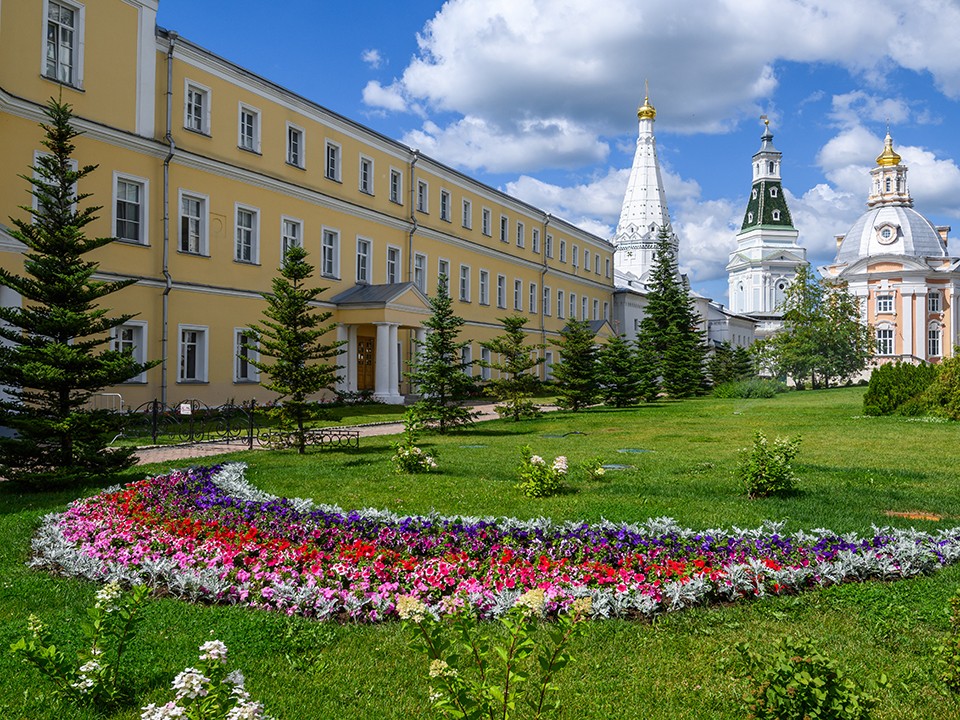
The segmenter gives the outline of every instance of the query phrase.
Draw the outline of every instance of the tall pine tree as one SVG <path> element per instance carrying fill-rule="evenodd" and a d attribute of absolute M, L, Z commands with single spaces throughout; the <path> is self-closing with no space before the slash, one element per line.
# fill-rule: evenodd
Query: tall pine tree
<path fill-rule="evenodd" d="M 598 355 L 598 380 L 604 403 L 619 408 L 635 405 L 640 397 L 642 381 L 637 363 L 637 357 L 632 348 L 623 335 L 616 335 L 601 348 Z"/>
<path fill-rule="evenodd" d="M 694 309 L 693 301 L 679 275 L 675 254 L 671 245 L 669 228 L 664 227 L 660 233 L 655 251 L 644 317 L 641 322 L 637 343 L 650 351 L 659 372 L 662 390 L 672 397 L 688 397 L 700 391 L 705 383 L 705 357 L 706 349 L 703 333 L 699 328 L 700 318 Z"/>
<path fill-rule="evenodd" d="M 304 454 L 306 445 L 306 424 L 315 414 L 309 397 L 325 389 L 332 389 L 338 378 L 338 367 L 334 361 L 342 341 L 325 343 L 322 337 L 335 328 L 335 324 L 322 325 L 333 315 L 328 311 L 318 311 L 312 304 L 325 288 L 307 288 L 304 283 L 313 275 L 314 268 L 307 260 L 307 252 L 301 247 L 294 246 L 287 250 L 278 276 L 272 280 L 272 293 L 262 294 L 268 305 L 262 312 L 267 319 L 259 325 L 252 325 L 251 332 L 257 343 L 243 346 L 254 354 L 246 356 L 247 361 L 270 378 L 262 387 L 278 394 L 281 403 L 277 411 L 283 427 L 293 429 L 299 454 Z M 262 358 L 274 358 L 272 363 Z"/>
<path fill-rule="evenodd" d="M 497 412 L 503 417 L 512 417 L 515 422 L 523 418 L 534 418 L 541 414 L 531 398 L 540 385 L 539 377 L 532 371 L 545 361 L 537 355 L 545 346 L 541 343 L 527 343 L 524 327 L 529 318 L 519 315 L 501 318 L 505 332 L 489 341 L 480 343 L 482 347 L 501 357 L 499 361 L 481 362 L 481 366 L 498 371 L 499 377 L 490 379 L 485 391 L 498 401 Z"/>
<path fill-rule="evenodd" d="M 559 340 L 554 343 L 559 349 L 559 360 L 553 366 L 553 376 L 556 386 L 558 405 L 576 412 L 596 402 L 599 397 L 597 351 L 594 341 L 595 337 L 588 320 L 571 320 L 561 331 Z"/>
<path fill-rule="evenodd" d="M 415 405 L 416 412 L 422 421 L 436 426 L 442 434 L 450 428 L 472 423 L 477 414 L 464 405 L 476 388 L 476 382 L 467 372 L 471 364 L 463 361 L 462 350 L 470 341 L 458 341 L 458 337 L 465 320 L 454 313 L 445 275 L 440 275 L 436 295 L 430 299 L 432 314 L 423 324 L 428 330 L 424 344 L 419 347 L 408 376 L 411 383 L 419 392 L 420 398 Z"/>
<path fill-rule="evenodd" d="M 37 157 L 32 176 L 20 176 L 31 184 L 36 207 L 21 206 L 31 219 L 11 219 L 15 228 L 10 234 L 24 245 L 24 277 L 0 268 L 0 283 L 14 290 L 23 298 L 23 307 L 0 307 L 0 336 L 9 343 L 0 345 L 0 387 L 5 387 L 8 399 L 0 401 L 0 425 L 14 430 L 14 437 L 0 438 L 0 477 L 26 482 L 68 482 L 112 474 L 134 464 L 133 449 L 107 449 L 117 427 L 109 412 L 91 410 L 88 403 L 96 391 L 127 381 L 157 364 L 137 362 L 131 354 L 109 349 L 111 331 L 129 321 L 133 315 L 110 315 L 100 300 L 132 284 L 136 280 L 104 281 L 93 279 L 99 265 L 83 256 L 115 240 L 111 237 L 88 239 L 83 230 L 97 219 L 98 206 L 79 207 L 91 195 L 77 192 L 77 185 L 97 168 L 89 165 L 74 169 L 72 157 L 78 132 L 73 127 L 71 106 L 52 100 L 45 110 L 47 122 L 42 125 L 47 153 Z"/>

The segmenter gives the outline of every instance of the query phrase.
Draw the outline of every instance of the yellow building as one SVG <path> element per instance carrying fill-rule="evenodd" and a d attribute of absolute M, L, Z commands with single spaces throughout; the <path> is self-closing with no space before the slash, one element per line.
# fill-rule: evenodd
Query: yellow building
<path fill-rule="evenodd" d="M 611 316 L 613 245 L 280 87 L 156 25 L 157 0 L 19 0 L 0 4 L 0 219 L 25 216 L 29 188 L 22 178 L 41 151 L 43 105 L 58 95 L 73 107 L 80 136 L 74 158 L 81 164 L 100 164 L 80 189 L 104 209 L 88 234 L 120 239 L 95 253 L 103 279 L 134 277 L 138 283 L 106 299 L 111 311 L 137 313 L 135 320 L 117 330 L 114 343 L 144 359 L 162 359 L 163 364 L 119 388 L 110 388 L 129 407 L 157 397 L 169 403 L 192 397 L 207 403 L 271 399 L 238 349 L 250 324 L 261 321 L 264 301 L 286 246 L 303 245 L 316 269 L 315 283 L 327 287 L 319 305 L 332 311 L 343 347 L 340 391 L 371 391 L 383 401 L 399 403 L 410 390 L 403 375 L 429 313 L 426 296 L 435 293 L 439 274 L 448 275 L 456 312 L 464 318 L 469 360 L 489 359 L 478 344 L 502 331 L 498 318 L 518 312 L 527 316 L 532 341 L 550 343 L 570 317 L 601 322 Z M 0 265 L 21 273 L 23 248 L 0 222 Z M 17 305 L 21 300 L 0 286 L 0 304 Z"/>

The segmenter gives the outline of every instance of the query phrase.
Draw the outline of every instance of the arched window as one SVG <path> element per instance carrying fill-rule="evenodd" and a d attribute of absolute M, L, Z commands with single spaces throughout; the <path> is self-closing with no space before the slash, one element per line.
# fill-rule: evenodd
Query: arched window
<path fill-rule="evenodd" d="M 776 282 L 775 288 L 774 301 L 775 309 L 782 308 L 784 301 L 785 293 L 787 286 L 787 281 L 781 279 Z"/>
<path fill-rule="evenodd" d="M 885 183 L 885 191 L 889 192 L 890 190 L 891 192 L 891 180 L 890 178 L 886 178 Z"/>
<path fill-rule="evenodd" d="M 758 190 L 754 189 L 752 191 L 752 199 L 757 199 L 757 191 Z"/>
<path fill-rule="evenodd" d="M 774 221 L 778 221 L 781 219 L 781 215 L 779 210 L 773 210 L 772 213 L 772 218 Z"/>
<path fill-rule="evenodd" d="M 749 212 L 747 218 L 748 223 L 752 223 L 753 221 L 753 217 L 754 217 L 752 212 Z"/>
<path fill-rule="evenodd" d="M 768 166 L 769 170 L 768 170 L 771 174 L 775 172 L 775 163 L 772 161 L 770 161 Z"/>
<path fill-rule="evenodd" d="M 777 197 L 778 195 L 778 188 L 776 187 L 771 187 L 770 190 L 770 196 L 773 197 Z"/>

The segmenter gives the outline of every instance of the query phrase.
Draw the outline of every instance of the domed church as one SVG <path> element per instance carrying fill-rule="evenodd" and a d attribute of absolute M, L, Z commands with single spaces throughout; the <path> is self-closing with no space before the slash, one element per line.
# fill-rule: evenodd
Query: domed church
<path fill-rule="evenodd" d="M 846 281 L 849 291 L 860 299 L 866 320 L 874 328 L 876 344 L 875 360 L 882 363 L 896 360 L 937 362 L 951 356 L 957 340 L 958 316 L 955 299 L 960 285 L 960 258 L 948 253 L 948 226 L 936 226 L 914 209 L 907 182 L 907 169 L 894 149 L 892 139 L 888 131 L 883 150 L 871 172 L 871 187 L 867 202 L 868 208 L 845 234 L 837 236 L 837 255 L 834 263 L 819 269 L 824 278 Z"/>

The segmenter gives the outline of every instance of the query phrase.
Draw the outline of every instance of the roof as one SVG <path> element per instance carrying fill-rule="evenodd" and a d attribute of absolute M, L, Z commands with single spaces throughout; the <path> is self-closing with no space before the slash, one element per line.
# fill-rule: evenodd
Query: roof
<path fill-rule="evenodd" d="M 836 263 L 852 263 L 861 258 L 877 255 L 898 255 L 920 257 L 947 257 L 947 248 L 935 226 L 913 208 L 901 205 L 882 205 L 869 210 L 861 215 L 844 237 L 838 249 Z M 889 230 L 888 237 L 884 237 L 884 230 Z"/>
<path fill-rule="evenodd" d="M 412 289 L 422 295 L 413 283 L 409 282 L 377 285 L 363 284 L 357 284 L 333 297 L 330 301 L 338 306 L 388 304 Z"/>

